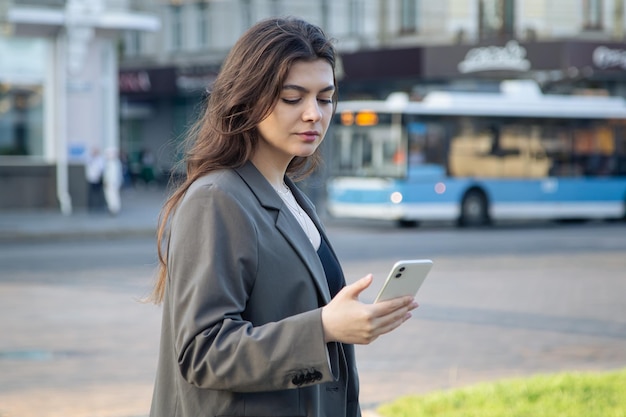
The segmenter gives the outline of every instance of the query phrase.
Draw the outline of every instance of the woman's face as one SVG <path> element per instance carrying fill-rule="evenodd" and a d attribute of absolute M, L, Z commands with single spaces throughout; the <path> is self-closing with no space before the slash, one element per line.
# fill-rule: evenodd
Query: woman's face
<path fill-rule="evenodd" d="M 322 141 L 327 130 L 333 113 L 333 105 L 332 98 L 335 90 L 332 66 L 325 60 L 319 59 L 314 61 L 300 61 L 293 64 L 283 86 L 279 98 L 271 112 L 257 127 L 262 139 L 259 143 L 255 153 L 255 157 L 272 158 L 278 162 L 288 164 L 294 156 L 306 157 L 312 155 Z"/>

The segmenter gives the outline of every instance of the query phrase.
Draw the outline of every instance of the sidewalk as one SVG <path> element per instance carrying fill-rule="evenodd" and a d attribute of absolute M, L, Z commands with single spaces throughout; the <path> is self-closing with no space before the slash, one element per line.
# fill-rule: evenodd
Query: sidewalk
<path fill-rule="evenodd" d="M 98 213 L 90 213 L 83 209 L 77 210 L 69 215 L 64 215 L 58 210 L 44 210 L 0 211 L 0 242 L 7 242 L 50 239 L 90 237 L 108 237 L 137 235 L 142 236 L 155 236 L 159 212 L 165 200 L 166 192 L 164 188 L 148 189 L 135 188 L 122 190 L 122 210 L 115 218 L 106 212 Z"/>

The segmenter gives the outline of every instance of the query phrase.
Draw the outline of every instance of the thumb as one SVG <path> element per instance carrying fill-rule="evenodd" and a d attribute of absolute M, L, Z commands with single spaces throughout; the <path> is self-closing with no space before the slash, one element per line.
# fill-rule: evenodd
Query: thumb
<path fill-rule="evenodd" d="M 373 280 L 373 274 L 369 274 L 364 277 L 360 279 L 352 284 L 344 288 L 346 289 L 347 295 L 353 298 L 357 299 L 362 292 L 372 284 Z"/>

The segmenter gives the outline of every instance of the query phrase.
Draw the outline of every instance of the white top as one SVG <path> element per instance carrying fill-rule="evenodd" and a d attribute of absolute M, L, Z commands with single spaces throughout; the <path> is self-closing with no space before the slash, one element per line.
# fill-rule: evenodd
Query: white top
<path fill-rule="evenodd" d="M 294 216 L 309 239 L 311 243 L 316 250 L 321 246 L 321 236 L 316 226 L 308 215 L 297 202 L 291 191 L 287 185 L 283 184 L 283 189 L 276 189 L 278 194 Z"/>
<path fill-rule="evenodd" d="M 104 168 L 104 160 L 103 156 L 98 154 L 99 155 L 95 155 L 88 159 L 86 166 L 86 178 L 89 183 L 99 183 L 102 179 Z"/>

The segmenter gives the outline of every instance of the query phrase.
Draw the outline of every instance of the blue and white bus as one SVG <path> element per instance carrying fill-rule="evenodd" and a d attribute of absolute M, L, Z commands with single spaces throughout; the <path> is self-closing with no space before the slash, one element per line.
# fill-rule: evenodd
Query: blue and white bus
<path fill-rule="evenodd" d="M 626 216 L 626 101 L 618 97 L 591 95 L 546 95 L 532 82 L 515 80 L 503 82 L 498 93 L 431 92 L 418 101 L 411 101 L 404 93 L 394 93 L 385 101 L 345 101 L 338 103 L 329 152 L 331 178 L 328 183 L 327 208 L 333 217 L 394 220 L 401 225 L 415 225 L 422 221 L 438 220 L 453 221 L 462 226 L 487 224 L 504 219 L 549 219 L 554 220 L 621 219 Z"/>

